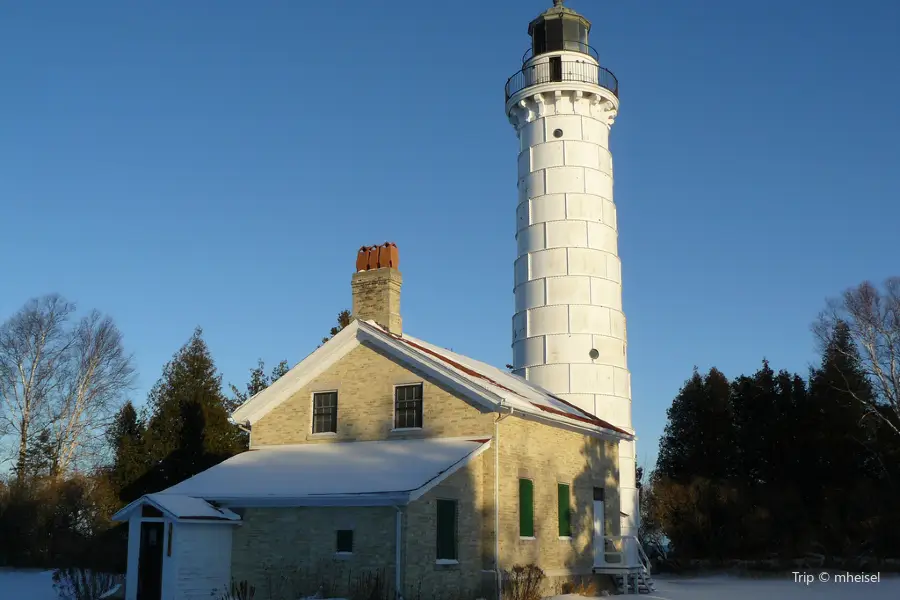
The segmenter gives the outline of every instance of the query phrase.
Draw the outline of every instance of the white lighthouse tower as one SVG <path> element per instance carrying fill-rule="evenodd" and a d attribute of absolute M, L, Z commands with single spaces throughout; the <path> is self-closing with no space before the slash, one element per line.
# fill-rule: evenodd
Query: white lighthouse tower
<path fill-rule="evenodd" d="M 586 411 L 632 433 L 630 376 L 626 356 L 626 322 L 622 307 L 622 277 L 617 245 L 616 207 L 613 198 L 613 168 L 608 136 L 619 106 L 617 79 L 600 65 L 598 54 L 589 44 L 590 21 L 556 0 L 554 6 L 529 23 L 528 33 L 533 43 L 524 56 L 522 68 L 507 81 L 505 109 L 519 139 L 517 227 L 517 258 L 514 271 L 513 366 L 516 373 Z M 619 443 L 621 536 L 637 535 L 639 514 L 635 475 L 635 442 Z"/>

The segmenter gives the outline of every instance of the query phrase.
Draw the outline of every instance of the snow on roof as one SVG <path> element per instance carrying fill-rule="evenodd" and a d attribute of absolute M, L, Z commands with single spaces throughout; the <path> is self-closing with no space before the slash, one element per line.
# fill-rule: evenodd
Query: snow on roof
<path fill-rule="evenodd" d="M 240 521 L 240 517 L 228 509 L 215 507 L 203 499 L 184 495 L 155 493 L 146 495 L 128 505 L 119 511 L 111 518 L 115 521 L 125 521 L 133 510 L 146 504 L 153 506 L 170 517 L 181 520 L 228 521 Z"/>
<path fill-rule="evenodd" d="M 145 497 L 166 512 L 177 518 L 188 519 L 211 519 L 240 520 L 239 516 L 227 509 L 215 507 L 202 499 L 183 495 L 155 493 Z"/>
<path fill-rule="evenodd" d="M 434 438 L 421 440 L 327 443 L 276 446 L 250 450 L 225 461 L 153 496 L 164 500 L 169 496 L 202 498 L 235 507 L 270 506 L 353 505 L 367 506 L 405 504 L 419 497 L 489 447 L 491 440 L 476 438 Z"/>
<path fill-rule="evenodd" d="M 441 360 L 455 372 L 474 381 L 500 397 L 515 409 L 533 413 L 535 408 L 544 412 L 611 430 L 627 435 L 631 434 L 577 407 L 519 376 L 482 362 L 433 345 L 407 335 L 391 337 Z M 382 329 L 385 334 L 391 335 Z"/>

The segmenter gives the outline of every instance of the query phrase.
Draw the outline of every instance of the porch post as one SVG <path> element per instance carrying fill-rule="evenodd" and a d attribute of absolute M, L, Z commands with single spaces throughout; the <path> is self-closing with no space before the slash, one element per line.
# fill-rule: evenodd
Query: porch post
<path fill-rule="evenodd" d="M 125 587 L 125 600 L 137 600 L 138 572 L 140 545 L 141 513 L 140 509 L 133 511 L 128 521 L 128 534 L 127 565 Z"/>

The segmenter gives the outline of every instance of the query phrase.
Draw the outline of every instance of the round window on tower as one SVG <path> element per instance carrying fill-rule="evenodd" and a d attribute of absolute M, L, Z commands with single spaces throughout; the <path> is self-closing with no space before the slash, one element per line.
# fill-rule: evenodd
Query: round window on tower
<path fill-rule="evenodd" d="M 553 136 L 556 138 L 561 138 L 563 135 L 563 130 L 558 128 L 553 131 Z"/>
<path fill-rule="evenodd" d="M 597 349 L 592 348 L 589 352 L 589 355 L 592 360 L 597 360 L 595 359 L 599 358 L 599 353 Z"/>

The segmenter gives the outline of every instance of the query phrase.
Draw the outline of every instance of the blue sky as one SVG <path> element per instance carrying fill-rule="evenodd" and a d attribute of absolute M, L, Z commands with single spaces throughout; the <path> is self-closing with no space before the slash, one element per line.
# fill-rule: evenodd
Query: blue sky
<path fill-rule="evenodd" d="M 404 328 L 411 334 L 501 366 L 510 361 L 517 143 L 503 112 L 503 87 L 527 47 L 526 24 L 551 1 L 446 2 L 171 0 L 140 4 L 108 1 L 4 3 L 0 10 L 0 253 L 5 259 L 0 295 L 0 317 L 7 317 L 30 297 L 53 291 L 115 317 L 141 373 L 133 398 L 141 402 L 171 355 L 200 324 L 226 382 L 244 383 L 256 359 L 298 361 L 311 351 L 350 299 L 349 281 L 359 245 L 395 241 L 401 250 Z M 717 366 L 730 376 L 755 370 L 764 355 L 777 367 L 804 372 L 815 356 L 809 326 L 826 297 L 860 281 L 898 274 L 897 224 L 900 220 L 899 4 L 888 0 L 757 2 L 571 0 L 568 4 L 594 21 L 591 42 L 620 81 L 621 109 L 612 137 L 634 404 L 640 462 L 653 462 L 669 403 L 693 367 Z"/>

